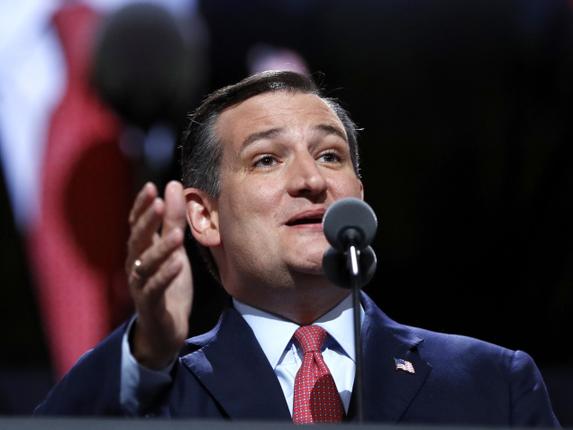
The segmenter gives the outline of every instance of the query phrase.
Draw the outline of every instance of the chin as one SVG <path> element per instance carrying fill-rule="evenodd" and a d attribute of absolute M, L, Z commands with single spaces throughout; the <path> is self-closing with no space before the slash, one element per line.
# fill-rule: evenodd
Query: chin
<path fill-rule="evenodd" d="M 322 240 L 302 241 L 294 246 L 289 246 L 289 250 L 288 254 L 284 256 L 286 262 L 291 271 L 315 275 L 322 275 L 323 273 L 322 264 L 323 256 L 328 246 L 325 239 Z"/>
<path fill-rule="evenodd" d="M 303 273 L 309 275 L 316 275 L 318 276 L 323 275 L 322 260 L 322 255 L 321 253 L 320 258 L 303 261 L 294 262 L 290 265 L 291 271 L 296 272 Z"/>

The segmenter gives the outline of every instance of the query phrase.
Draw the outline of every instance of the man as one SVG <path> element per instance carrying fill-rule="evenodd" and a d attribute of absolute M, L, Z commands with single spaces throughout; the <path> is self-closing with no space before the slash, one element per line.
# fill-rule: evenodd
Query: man
<path fill-rule="evenodd" d="M 320 225 L 326 207 L 344 196 L 363 198 L 354 125 L 336 102 L 323 98 L 309 78 L 290 72 L 265 72 L 214 93 L 206 99 L 193 116 L 182 147 L 183 185 L 175 182 L 168 184 L 162 201 L 153 185 L 147 184 L 137 197 L 130 216 L 131 232 L 127 270 L 138 316 L 86 355 L 54 389 L 36 412 L 51 414 L 129 414 L 211 418 L 292 420 L 297 423 L 350 421 L 356 414 L 353 397 L 354 359 L 351 307 L 347 291 L 331 285 L 322 274 L 321 260 L 327 244 Z M 364 414 L 366 421 L 514 426 L 558 426 L 539 372 L 529 355 L 464 337 L 440 334 L 401 325 L 391 320 L 363 294 Z M 182 246 L 185 219 L 218 279 L 234 301 L 211 332 L 185 341 L 193 292 L 190 263 Z"/>

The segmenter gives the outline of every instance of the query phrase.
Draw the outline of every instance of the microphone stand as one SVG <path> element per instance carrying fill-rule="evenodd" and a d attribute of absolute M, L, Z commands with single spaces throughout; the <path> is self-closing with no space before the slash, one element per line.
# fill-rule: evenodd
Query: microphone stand
<path fill-rule="evenodd" d="M 350 273 L 352 294 L 353 309 L 354 331 L 355 363 L 355 385 L 352 390 L 356 393 L 357 416 L 359 424 L 364 422 L 363 409 L 362 360 L 361 325 L 360 279 L 360 271 L 358 261 L 358 251 L 354 245 L 350 245 L 347 255 L 347 262 Z"/>
<path fill-rule="evenodd" d="M 377 227 L 377 220 L 374 211 L 362 200 L 350 197 L 339 200 L 331 205 L 324 214 L 323 223 L 324 234 L 332 247 L 327 250 L 323 257 L 323 269 L 328 279 L 334 284 L 340 287 L 352 289 L 355 362 L 355 380 L 353 390 L 356 406 L 356 413 L 359 423 L 364 423 L 363 390 L 363 356 L 361 336 L 361 286 L 365 285 L 372 277 L 376 269 L 376 255 L 369 245 L 375 236 Z"/>

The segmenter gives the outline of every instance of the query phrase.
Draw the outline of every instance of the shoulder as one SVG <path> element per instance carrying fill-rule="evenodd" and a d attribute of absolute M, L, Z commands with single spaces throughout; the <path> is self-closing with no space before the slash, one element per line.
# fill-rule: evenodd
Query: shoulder
<path fill-rule="evenodd" d="M 427 378 L 417 397 L 418 409 L 412 408 L 411 412 L 414 416 L 414 410 L 426 417 L 429 410 L 449 410 L 449 417 L 454 416 L 461 422 L 487 423 L 501 425 L 528 426 L 544 426 L 551 427 L 559 425 L 553 413 L 545 385 L 540 372 L 532 358 L 525 352 L 511 349 L 471 337 L 453 334 L 443 333 L 397 323 L 388 317 L 370 301 L 364 301 L 367 312 L 368 324 L 376 334 L 369 336 L 375 341 L 385 342 L 385 348 L 396 351 L 404 351 L 404 357 L 416 365 L 428 366 Z M 452 410 L 451 405 L 464 405 L 461 409 Z"/>
<path fill-rule="evenodd" d="M 432 363 L 435 368 L 445 367 L 450 371 L 456 370 L 461 371 L 471 371 L 480 375 L 487 373 L 496 375 L 508 383 L 520 376 L 527 375 L 537 379 L 541 379 L 540 373 L 532 357 L 526 352 L 519 350 L 513 350 L 496 344 L 468 336 L 438 332 L 411 326 L 403 326 L 422 340 L 418 346 L 419 354 Z"/>
<path fill-rule="evenodd" d="M 507 390 L 516 376 L 525 374 L 529 377 L 537 378 L 539 372 L 532 359 L 526 353 L 509 349 L 495 344 L 467 336 L 439 332 L 398 323 L 390 318 L 375 305 L 371 300 L 367 298 L 364 302 L 367 318 L 365 324 L 369 329 L 368 340 L 384 346 L 379 350 L 401 351 L 404 356 L 408 350 L 410 355 L 430 366 L 429 380 L 448 386 L 452 384 L 463 384 Z"/>
<path fill-rule="evenodd" d="M 513 350 L 482 340 L 467 336 L 438 332 L 416 327 L 404 326 L 422 340 L 418 348 L 421 355 L 429 359 L 436 360 L 448 359 L 448 366 L 464 363 L 466 365 L 482 366 L 487 365 L 498 367 L 500 370 L 505 369 L 510 369 L 516 354 L 524 357 L 529 355 L 522 352 Z"/>
<path fill-rule="evenodd" d="M 435 332 L 410 326 L 411 330 L 423 339 L 418 348 L 421 357 L 433 366 L 430 378 L 440 386 L 451 388 L 462 384 L 465 392 L 474 390 L 475 398 L 481 397 L 495 400 L 494 407 L 499 410 L 502 404 L 508 412 L 508 422 L 513 426 L 535 426 L 558 427 L 559 423 L 554 414 L 546 387 L 541 372 L 530 355 L 523 351 L 510 349 L 470 337 Z"/>
<path fill-rule="evenodd" d="M 386 338 L 391 338 L 397 343 L 402 343 L 416 349 L 420 356 L 434 367 L 438 367 L 443 363 L 450 369 L 459 366 L 481 366 L 486 365 L 508 369 L 512 367 L 513 360 L 530 359 L 528 355 L 522 352 L 509 349 L 492 343 L 467 336 L 434 331 L 399 323 L 387 316 L 372 300 L 365 296 L 364 303 L 369 326 L 374 326 L 376 331 L 384 332 Z"/>
<path fill-rule="evenodd" d="M 486 383 L 505 384 L 510 384 L 516 375 L 525 373 L 537 377 L 539 372 L 532 358 L 525 352 L 518 350 L 514 350 L 483 340 L 468 336 L 434 331 L 418 327 L 395 323 L 398 331 L 406 333 L 412 338 L 418 339 L 416 349 L 420 357 L 430 365 L 435 376 L 455 375 L 461 379 L 472 380 L 477 378 Z"/>

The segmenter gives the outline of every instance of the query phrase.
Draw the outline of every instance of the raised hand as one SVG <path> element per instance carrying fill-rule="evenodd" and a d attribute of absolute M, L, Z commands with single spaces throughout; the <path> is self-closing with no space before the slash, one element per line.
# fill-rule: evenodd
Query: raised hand
<path fill-rule="evenodd" d="M 193 289 L 190 262 L 183 246 L 186 225 L 185 202 L 182 184 L 173 180 L 166 187 L 164 200 L 158 197 L 157 189 L 151 182 L 144 186 L 136 198 L 129 217 L 131 232 L 128 244 L 128 255 L 126 263 L 130 291 L 138 315 L 131 344 L 132 352 L 139 363 L 148 368 L 157 369 L 163 368 L 176 357 L 188 334 L 188 322 L 193 296 Z"/>

